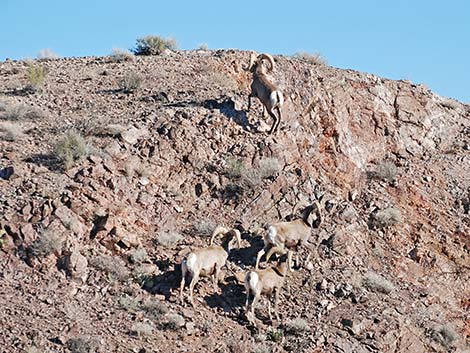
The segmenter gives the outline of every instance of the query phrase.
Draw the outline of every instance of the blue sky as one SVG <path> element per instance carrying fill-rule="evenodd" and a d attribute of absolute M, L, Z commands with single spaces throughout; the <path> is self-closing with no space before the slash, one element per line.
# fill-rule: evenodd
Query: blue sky
<path fill-rule="evenodd" d="M 332 66 L 368 72 L 392 79 L 405 79 L 424 84 L 441 95 L 455 98 L 470 104 L 470 1 L 458 0 L 439 1 L 407 0 L 382 1 L 378 0 L 331 1 L 245 1 L 183 1 L 63 0 L 2 0 L 0 15 L 0 60 L 36 57 L 40 49 L 49 48 L 61 56 L 108 55 L 113 48 L 133 48 L 136 38 L 150 34 L 173 36 L 183 50 L 195 48 L 202 43 L 207 43 L 211 49 L 222 48 L 250 49 L 277 54 L 291 54 L 299 51 L 320 52 Z"/>

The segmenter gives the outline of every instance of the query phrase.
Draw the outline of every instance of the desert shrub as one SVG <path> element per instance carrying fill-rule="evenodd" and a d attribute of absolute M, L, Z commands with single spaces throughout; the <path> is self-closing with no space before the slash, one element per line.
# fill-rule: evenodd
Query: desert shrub
<path fill-rule="evenodd" d="M 67 348 L 69 349 L 71 353 L 94 353 L 98 351 L 100 344 L 98 339 L 85 336 L 78 336 L 80 337 L 75 337 L 68 340 L 67 343 Z"/>
<path fill-rule="evenodd" d="M 44 66 L 38 65 L 29 65 L 27 71 L 27 76 L 29 83 L 29 84 L 28 88 L 34 90 L 38 90 L 44 81 L 47 74 L 47 70 Z"/>
<path fill-rule="evenodd" d="M 268 340 L 278 343 L 281 343 L 283 339 L 284 335 L 282 330 L 278 330 L 272 329 L 267 332 L 267 336 L 266 336 Z"/>
<path fill-rule="evenodd" d="M 150 324 L 144 323 L 136 323 L 132 325 L 131 329 L 131 333 L 135 335 L 140 337 L 145 336 L 150 336 L 153 332 L 153 328 Z"/>
<path fill-rule="evenodd" d="M 447 348 L 451 347 L 454 342 L 458 339 L 458 335 L 454 329 L 454 328 L 449 325 L 443 325 L 435 328 L 432 332 L 432 338 L 443 346 Z"/>
<path fill-rule="evenodd" d="M 174 313 L 173 314 L 169 314 L 167 317 L 167 322 L 166 326 L 169 328 L 174 330 L 179 329 L 185 325 L 185 321 L 184 319 L 181 315 Z"/>
<path fill-rule="evenodd" d="M 390 227 L 401 222 L 401 215 L 400 211 L 396 208 L 392 207 L 388 207 L 388 208 L 378 211 L 372 215 L 370 222 L 371 228 L 381 229 Z"/>
<path fill-rule="evenodd" d="M 23 135 L 23 131 L 21 127 L 18 124 L 9 122 L 0 122 L 0 139 L 2 139 L 6 141 L 15 141 Z"/>
<path fill-rule="evenodd" d="M 40 50 L 37 55 L 37 58 L 41 60 L 56 59 L 60 58 L 59 57 L 57 54 L 50 49 L 49 48 L 45 48 Z"/>
<path fill-rule="evenodd" d="M 78 132 L 70 131 L 55 145 L 53 153 L 63 164 L 66 170 L 72 167 L 74 163 L 84 158 L 89 155 L 90 151 L 90 147 L 82 136 Z"/>
<path fill-rule="evenodd" d="M 128 71 L 130 72 L 126 72 L 122 79 L 120 81 L 120 89 L 124 92 L 129 93 L 134 91 L 138 89 L 140 86 L 142 82 L 142 77 L 137 73 L 133 71 Z"/>
<path fill-rule="evenodd" d="M 363 276 L 362 280 L 362 284 L 367 288 L 372 291 L 387 294 L 391 293 L 394 289 L 394 287 L 392 283 L 381 276 L 377 274 L 372 272 L 368 272 L 367 274 Z"/>
<path fill-rule="evenodd" d="M 159 233 L 156 239 L 157 244 L 166 247 L 170 247 L 174 246 L 180 242 L 183 238 L 184 237 L 180 234 L 174 231 L 170 231 L 168 232 L 163 232 Z"/>
<path fill-rule="evenodd" d="M 325 57 L 321 54 L 317 52 L 312 54 L 304 51 L 296 52 L 293 56 L 294 58 L 299 59 L 308 63 L 316 65 L 327 65 L 327 61 Z"/>
<path fill-rule="evenodd" d="M 129 311 L 136 311 L 140 309 L 140 304 L 139 300 L 135 297 L 127 295 L 121 295 L 123 296 L 119 296 L 116 300 L 118 305 L 122 308 Z"/>
<path fill-rule="evenodd" d="M 301 318 L 296 318 L 287 322 L 285 326 L 286 332 L 293 334 L 300 334 L 302 333 L 310 330 L 310 328 L 306 320 L 305 320 Z"/>
<path fill-rule="evenodd" d="M 123 261 L 119 258 L 102 254 L 102 255 L 93 256 L 89 259 L 89 263 L 94 267 L 99 270 L 104 272 L 111 278 L 109 279 L 115 280 L 124 281 L 130 278 L 130 272 L 125 265 Z"/>
<path fill-rule="evenodd" d="M 258 169 L 260 174 L 261 178 L 268 178 L 274 176 L 279 173 L 282 169 L 282 165 L 281 164 L 277 158 L 271 158 L 273 157 L 269 158 L 265 158 L 261 160 L 260 160 Z"/>
<path fill-rule="evenodd" d="M 206 237 L 211 236 L 217 225 L 218 224 L 211 220 L 202 220 L 202 221 L 198 223 L 193 226 L 194 231 L 197 235 Z"/>
<path fill-rule="evenodd" d="M 131 51 L 136 55 L 157 55 L 161 54 L 164 50 L 168 49 L 172 50 L 176 50 L 178 46 L 176 40 L 171 38 L 165 38 L 158 36 L 149 35 L 142 38 L 137 39 L 137 43 L 135 48 Z"/>
<path fill-rule="evenodd" d="M 134 55 L 130 52 L 129 51 L 117 48 L 114 48 L 110 56 L 111 57 L 111 61 L 120 63 L 121 62 L 131 61 L 134 60 Z"/>
<path fill-rule="evenodd" d="M 24 120 L 33 120 L 45 117 L 45 113 L 39 109 L 35 107 L 26 104 L 20 103 L 13 103 L 9 104 L 1 101 L 0 106 L 0 119 L 3 120 L 15 121 Z"/>
<path fill-rule="evenodd" d="M 374 173 L 375 178 L 380 179 L 381 179 L 390 183 L 394 181 L 395 181 L 397 174 L 397 168 L 396 166 L 393 162 L 389 161 L 383 161 L 378 164 Z"/>
<path fill-rule="evenodd" d="M 30 255 L 36 257 L 45 257 L 55 252 L 59 252 L 62 248 L 64 238 L 52 232 L 46 230 L 40 234 L 38 238 L 31 244 L 28 250 Z"/>
<path fill-rule="evenodd" d="M 228 158 L 226 161 L 225 174 L 231 179 L 236 179 L 241 177 L 245 170 L 246 169 L 242 159 Z"/>
<path fill-rule="evenodd" d="M 207 43 L 201 43 L 198 47 L 199 50 L 203 50 L 205 51 L 209 50 L 209 47 Z"/>
<path fill-rule="evenodd" d="M 159 321 L 164 315 L 168 313 L 168 307 L 163 303 L 159 301 L 155 300 L 145 300 L 140 307 L 141 309 L 149 319 Z"/>
<path fill-rule="evenodd" d="M 135 264 L 141 263 L 145 261 L 147 257 L 147 251 L 144 249 L 146 248 L 139 247 L 131 252 L 129 256 L 129 261 Z"/>

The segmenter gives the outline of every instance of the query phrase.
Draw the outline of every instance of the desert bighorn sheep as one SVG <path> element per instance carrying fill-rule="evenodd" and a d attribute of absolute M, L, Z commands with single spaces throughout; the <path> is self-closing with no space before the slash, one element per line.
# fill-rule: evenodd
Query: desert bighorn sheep
<path fill-rule="evenodd" d="M 250 318 L 250 313 L 254 323 L 255 316 L 254 315 L 255 304 L 262 294 L 268 296 L 268 309 L 269 317 L 272 321 L 270 297 L 274 292 L 275 298 L 274 310 L 277 321 L 279 318 L 277 307 L 279 298 L 279 293 L 285 281 L 288 269 L 287 270 L 286 256 L 282 255 L 277 266 L 261 270 L 253 270 L 248 272 L 245 277 L 244 283 L 247 297 L 246 300 L 246 314 L 249 321 L 253 321 Z M 251 305 L 250 304 L 250 298 L 252 298 Z"/>
<path fill-rule="evenodd" d="M 273 125 L 269 132 L 270 134 L 278 130 L 281 119 L 282 119 L 281 110 L 284 100 L 283 95 L 279 88 L 274 84 L 266 73 L 274 71 L 274 60 L 272 56 L 268 54 L 261 54 L 256 57 L 256 54 L 252 53 L 248 69 L 253 73 L 253 80 L 251 86 L 251 92 L 248 97 L 248 111 L 250 111 L 251 105 L 251 97 L 257 97 L 263 105 L 263 113 L 265 108 L 270 116 L 274 119 Z M 267 60 L 270 66 L 267 72 L 263 65 L 263 60 Z M 278 117 L 274 114 L 275 109 L 277 111 Z"/>
<path fill-rule="evenodd" d="M 240 248 L 241 242 L 240 232 L 236 229 L 230 230 L 219 225 L 214 231 L 211 237 L 209 247 L 196 249 L 189 254 L 187 256 L 181 263 L 182 277 L 180 288 L 180 298 L 183 303 L 183 290 L 185 285 L 185 281 L 188 274 L 191 276 L 190 289 L 190 302 L 194 307 L 193 291 L 196 284 L 200 277 L 207 276 L 212 276 L 214 289 L 217 293 L 220 273 L 221 268 L 225 265 L 228 257 L 228 254 L 232 248 L 233 239 L 237 241 L 238 248 Z M 213 245 L 212 246 L 214 238 L 220 234 L 224 234 L 223 241 L 223 246 Z"/>
<path fill-rule="evenodd" d="M 261 257 L 269 250 L 266 256 L 266 262 L 274 253 L 281 254 L 285 254 L 287 251 L 288 257 L 287 261 L 289 270 L 292 270 L 292 251 L 302 245 L 311 248 L 307 243 L 310 236 L 312 226 L 315 221 L 318 227 L 322 220 L 319 202 L 315 202 L 314 204 L 307 207 L 303 210 L 303 218 L 288 222 L 281 222 L 270 225 L 263 239 L 264 245 L 263 249 L 258 252 L 256 263 L 256 269 L 258 269 Z M 315 208 L 317 212 L 313 212 Z M 307 261 L 310 256 L 309 254 Z"/>

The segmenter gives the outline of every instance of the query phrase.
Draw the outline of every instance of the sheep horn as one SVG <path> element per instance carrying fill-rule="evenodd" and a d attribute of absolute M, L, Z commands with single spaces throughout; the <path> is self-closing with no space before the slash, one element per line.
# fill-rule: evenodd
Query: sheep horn
<path fill-rule="evenodd" d="M 210 246 L 212 246 L 215 238 L 217 236 L 220 234 L 226 234 L 228 231 L 228 229 L 222 226 L 217 226 L 213 232 L 210 241 Z"/>
<path fill-rule="evenodd" d="M 273 71 L 274 69 L 275 63 L 273 57 L 269 54 L 261 54 L 257 57 L 257 61 L 266 60 L 270 63 L 270 66 L 269 71 Z"/>
<path fill-rule="evenodd" d="M 256 55 L 255 53 L 251 53 L 250 58 L 250 60 L 247 70 L 251 70 L 257 59 L 256 60 Z"/>

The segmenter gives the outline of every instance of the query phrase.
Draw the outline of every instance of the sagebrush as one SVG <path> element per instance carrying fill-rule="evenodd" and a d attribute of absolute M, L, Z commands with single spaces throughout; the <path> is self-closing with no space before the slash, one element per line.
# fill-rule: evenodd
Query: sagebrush
<path fill-rule="evenodd" d="M 55 156 L 63 163 L 65 169 L 69 169 L 77 162 L 89 155 L 91 149 L 89 144 L 85 140 L 79 133 L 73 131 L 69 131 L 55 146 L 53 151 Z"/>
<path fill-rule="evenodd" d="M 167 49 L 172 50 L 176 50 L 178 47 L 176 40 L 172 38 L 166 38 L 159 36 L 149 35 L 142 38 L 137 39 L 136 47 L 131 50 L 136 55 L 159 55 Z"/>

